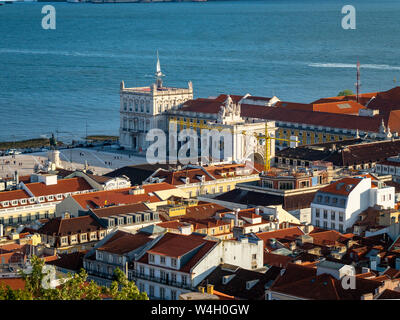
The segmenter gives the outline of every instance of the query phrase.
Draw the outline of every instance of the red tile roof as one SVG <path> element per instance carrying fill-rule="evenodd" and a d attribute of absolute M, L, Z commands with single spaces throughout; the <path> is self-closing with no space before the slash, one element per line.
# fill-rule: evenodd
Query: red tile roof
<path fill-rule="evenodd" d="M 329 185 L 320 189 L 319 192 L 348 196 L 353 190 L 362 180 L 363 179 L 357 178 L 344 178 L 332 183 Z"/>
<path fill-rule="evenodd" d="M 311 105 L 313 106 L 312 110 L 314 111 L 321 112 L 338 113 L 343 114 L 349 114 L 358 115 L 360 109 L 365 109 L 365 107 L 361 104 L 360 104 L 355 101 L 343 101 L 339 102 L 331 102 L 316 104 Z"/>
<path fill-rule="evenodd" d="M 0 192 L 0 202 L 5 201 L 10 201 L 19 199 L 23 199 L 30 198 L 30 195 L 24 190 L 13 190 L 11 191 L 6 191 Z M 11 206 L 11 202 L 10 205 L 8 206 Z"/>
<path fill-rule="evenodd" d="M 274 231 L 256 233 L 255 235 L 264 242 L 264 247 L 268 246 L 268 243 L 270 239 L 277 239 L 275 240 L 283 239 L 294 240 L 298 237 L 305 234 L 300 228 L 296 227 L 290 227 L 292 228 L 281 229 Z"/>
<path fill-rule="evenodd" d="M 76 177 L 78 178 L 64 179 L 57 180 L 57 184 L 51 185 L 47 185 L 42 182 L 31 183 L 27 183 L 26 186 L 36 197 L 41 196 L 61 194 L 77 192 L 79 191 L 92 190 L 93 188 L 86 181 L 86 180 L 80 177 Z"/>
<path fill-rule="evenodd" d="M 91 232 L 104 229 L 92 216 L 82 216 L 80 217 L 75 217 L 64 219 L 60 217 L 51 219 L 50 218 L 49 222 L 42 226 L 38 231 L 39 234 L 53 235 L 58 236 L 63 236 L 82 233 Z"/>
<path fill-rule="evenodd" d="M 168 233 L 163 236 L 163 238 L 158 242 L 150 249 L 146 252 L 155 254 L 178 258 L 190 252 L 191 251 L 204 245 L 209 240 L 204 240 L 204 236 L 198 235 L 182 235 L 176 234 Z"/>
<path fill-rule="evenodd" d="M 147 206 L 145 204 L 141 203 L 133 203 L 135 204 L 121 205 L 120 205 L 108 207 L 96 209 L 92 209 L 93 213 L 98 217 L 102 218 L 103 217 L 108 217 L 112 215 L 117 215 L 129 213 L 135 213 L 137 212 L 149 210 Z"/>
<path fill-rule="evenodd" d="M 166 229 L 171 229 L 180 230 L 178 229 L 186 226 L 188 226 L 187 225 L 183 223 L 178 220 L 174 220 L 170 221 L 166 221 L 161 223 L 156 224 L 159 226 Z"/>
<path fill-rule="evenodd" d="M 316 300 L 359 300 L 365 294 L 374 294 L 375 290 L 382 285 L 382 281 L 375 281 L 357 277 L 356 280 L 356 289 L 351 289 L 345 290 L 341 284 L 341 280 L 338 280 L 329 274 L 324 274 L 316 275 L 317 268 L 313 268 L 306 266 L 289 263 L 286 268 L 285 272 L 279 276 L 271 287 L 271 291 L 273 291 L 301 298 Z"/>
<path fill-rule="evenodd" d="M 368 132 L 378 132 L 384 115 L 376 115 L 372 117 L 326 112 L 316 112 L 309 110 L 288 109 L 283 107 L 270 107 L 258 105 L 245 104 L 241 104 L 241 116 L 245 118 L 252 118 L 279 121 L 295 123 L 302 123 L 310 125 L 346 129 L 357 129 Z M 222 103 L 213 99 L 197 99 L 186 102 L 180 111 L 195 112 L 218 114 Z"/>
<path fill-rule="evenodd" d="M 320 245 L 335 245 L 337 241 L 348 239 L 346 236 L 334 230 L 329 230 L 327 231 L 319 232 L 315 233 L 311 233 L 309 234 L 313 239 L 313 244 Z"/>
<path fill-rule="evenodd" d="M 293 258 L 292 257 L 283 255 L 264 252 L 264 256 L 263 254 L 264 260 L 264 265 L 280 267 L 286 267 L 288 263 L 292 262 L 293 260 Z"/>
<path fill-rule="evenodd" d="M 101 208 L 106 205 L 119 204 L 131 204 L 145 202 L 158 202 L 162 200 L 156 196 L 153 192 L 164 190 L 174 189 L 175 187 L 169 184 L 165 183 L 158 183 L 156 184 L 149 184 L 143 186 L 144 190 L 144 194 L 138 194 L 134 195 L 129 193 L 130 190 L 134 190 L 136 187 L 127 188 L 94 192 L 86 194 L 74 195 L 73 198 L 83 209 L 90 208 Z"/>
<path fill-rule="evenodd" d="M 148 254 L 151 253 L 175 257 L 179 257 L 187 253 L 198 249 L 195 253 L 180 269 L 181 272 L 190 273 L 192 269 L 219 241 L 207 240 L 204 239 L 205 235 L 192 234 L 190 235 L 183 235 L 171 233 L 167 233 L 139 260 L 139 262 L 148 264 Z"/>
<path fill-rule="evenodd" d="M 229 209 L 220 205 L 212 203 L 207 203 L 199 202 L 197 206 L 193 206 L 189 207 L 186 208 L 186 215 L 183 217 L 188 218 L 200 220 L 207 219 L 214 217 L 217 212 L 223 212 L 230 211 Z"/>
<path fill-rule="evenodd" d="M 9 286 L 12 290 L 16 290 L 21 289 L 21 290 L 25 289 L 25 280 L 22 278 L 0 278 L 0 287 L 2 286 L 6 287 Z"/>
<path fill-rule="evenodd" d="M 126 232 L 122 231 L 118 231 L 101 246 L 96 249 L 102 251 L 122 255 L 139 248 L 147 243 L 153 239 L 147 234 L 139 232 L 140 233 L 133 234 Z"/>

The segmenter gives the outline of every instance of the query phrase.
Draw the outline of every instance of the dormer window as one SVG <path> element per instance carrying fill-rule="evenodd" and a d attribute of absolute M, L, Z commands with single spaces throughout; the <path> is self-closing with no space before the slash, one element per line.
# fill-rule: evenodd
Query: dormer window
<path fill-rule="evenodd" d="M 43 202 L 45 200 L 44 197 L 45 196 L 41 196 L 40 198 L 39 196 L 39 202 Z"/>
<path fill-rule="evenodd" d="M 57 200 L 62 200 L 63 196 L 62 194 L 57 194 L 56 197 Z"/>
<path fill-rule="evenodd" d="M 14 206 L 18 205 L 18 200 L 13 200 L 12 203 L 13 207 Z"/>
<path fill-rule="evenodd" d="M 22 204 L 26 204 L 27 203 L 27 199 L 21 199 L 20 202 Z"/>
<path fill-rule="evenodd" d="M 5 207 L 9 206 L 9 201 L 3 201 L 2 204 L 3 207 Z"/>
<path fill-rule="evenodd" d="M 154 263 L 155 259 L 153 254 L 149 254 L 149 261 Z"/>

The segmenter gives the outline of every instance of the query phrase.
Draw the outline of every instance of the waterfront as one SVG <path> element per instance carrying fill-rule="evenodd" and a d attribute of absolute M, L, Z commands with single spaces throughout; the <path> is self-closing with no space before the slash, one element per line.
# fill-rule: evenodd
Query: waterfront
<path fill-rule="evenodd" d="M 57 13 L 57 30 L 41 30 L 41 3 L 14 4 L 0 7 L 0 110 L 5 114 L 0 121 L 0 140 L 16 140 L 47 135 L 58 130 L 60 139 L 79 138 L 84 136 L 87 128 L 89 134 L 107 134 L 118 135 L 119 123 L 119 84 L 122 79 L 129 86 L 147 85 L 152 82 L 155 69 L 155 51 L 159 50 L 166 85 L 185 86 L 188 80 L 193 80 L 195 97 L 205 97 L 222 93 L 244 94 L 248 92 L 254 95 L 267 96 L 277 95 L 282 100 L 308 102 L 323 96 L 331 96 L 346 88 L 354 90 L 356 58 L 362 62 L 362 92 L 386 90 L 396 85 L 393 78 L 400 79 L 400 65 L 397 58 L 400 42 L 397 35 L 399 23 L 400 5 L 397 1 L 352 1 L 357 9 L 357 30 L 342 30 L 341 25 L 343 1 L 292 1 L 249 1 L 194 3 L 126 4 L 109 4 L 105 5 L 54 3 Z"/>

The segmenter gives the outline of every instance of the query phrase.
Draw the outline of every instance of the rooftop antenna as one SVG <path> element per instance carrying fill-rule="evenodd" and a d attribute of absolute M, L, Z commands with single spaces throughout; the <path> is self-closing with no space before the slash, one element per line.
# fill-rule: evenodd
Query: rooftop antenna
<path fill-rule="evenodd" d="M 358 60 L 357 63 L 357 74 L 356 91 L 356 100 L 358 104 L 359 102 L 360 86 L 361 85 L 360 82 L 360 64 Z"/>
<path fill-rule="evenodd" d="M 162 77 L 165 76 L 161 71 L 160 63 L 159 58 L 158 49 L 157 52 L 157 57 L 156 72 L 155 74 L 156 78 L 156 82 L 157 88 L 161 88 L 162 86 Z"/>

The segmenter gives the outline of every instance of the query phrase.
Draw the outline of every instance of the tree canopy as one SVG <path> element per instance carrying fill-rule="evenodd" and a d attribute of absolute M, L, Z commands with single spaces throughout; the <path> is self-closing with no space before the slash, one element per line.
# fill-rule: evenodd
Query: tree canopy
<path fill-rule="evenodd" d="M 70 274 L 64 279 L 56 279 L 61 283 L 54 288 L 52 286 L 46 285 L 46 281 L 50 281 L 49 270 L 46 271 L 44 260 L 34 255 L 31 260 L 32 267 L 29 272 L 21 271 L 21 275 L 25 282 L 25 289 L 13 289 L 8 286 L 0 285 L 0 300 L 99 300 L 103 299 L 126 300 L 148 300 L 147 292 L 140 292 L 133 281 L 129 281 L 126 275 L 117 267 L 114 272 L 114 279 L 109 287 L 98 285 L 93 280 L 87 281 L 88 276 L 85 270 L 81 268 L 80 273 Z"/>
<path fill-rule="evenodd" d="M 353 91 L 348 89 L 346 89 L 338 93 L 338 96 L 345 96 L 354 95 Z"/>

